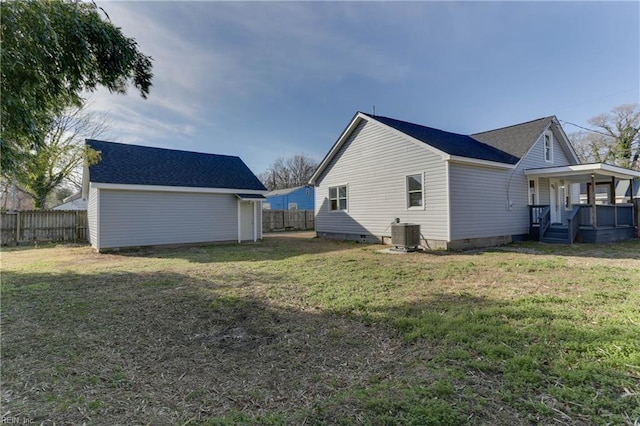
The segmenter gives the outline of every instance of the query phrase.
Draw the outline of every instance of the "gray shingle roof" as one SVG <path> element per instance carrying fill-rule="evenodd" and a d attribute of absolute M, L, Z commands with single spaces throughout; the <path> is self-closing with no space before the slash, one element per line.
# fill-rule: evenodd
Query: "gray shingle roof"
<path fill-rule="evenodd" d="M 540 136 L 554 118 L 553 115 L 528 122 L 480 133 L 469 135 L 474 139 L 519 158 L 521 158 L 528 152 L 532 145 Z"/>
<path fill-rule="evenodd" d="M 263 185 L 239 157 L 166 149 L 87 139 L 86 144 L 101 152 L 101 158 L 98 163 L 89 167 L 89 174 L 91 182 L 119 184 L 146 185 L 234 189 L 267 191 Z"/>

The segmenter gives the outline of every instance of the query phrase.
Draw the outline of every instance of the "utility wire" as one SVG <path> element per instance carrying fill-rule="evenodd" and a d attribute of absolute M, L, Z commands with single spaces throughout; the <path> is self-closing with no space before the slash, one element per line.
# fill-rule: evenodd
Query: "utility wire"
<path fill-rule="evenodd" d="M 566 121 L 562 120 L 559 120 L 560 122 L 564 124 L 568 124 L 579 128 L 590 132 L 599 134 L 605 136 L 609 137 L 613 137 L 612 135 L 602 132 L 584 127 L 571 122 Z"/>

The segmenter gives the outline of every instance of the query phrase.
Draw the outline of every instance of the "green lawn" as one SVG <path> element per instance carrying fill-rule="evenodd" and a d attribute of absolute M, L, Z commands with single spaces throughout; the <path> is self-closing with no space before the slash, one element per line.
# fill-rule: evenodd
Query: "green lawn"
<path fill-rule="evenodd" d="M 529 243 L 481 251 L 417 253 L 402 255 L 379 252 L 385 247 L 311 239 L 271 237 L 258 244 L 224 245 L 97 255 L 87 246 L 52 246 L 6 249 L 2 251 L 2 412 L 6 421 L 66 424 L 398 424 L 433 425 L 486 424 L 497 425 L 536 424 L 638 424 L 640 420 L 640 241 L 603 245 L 559 246 Z"/>

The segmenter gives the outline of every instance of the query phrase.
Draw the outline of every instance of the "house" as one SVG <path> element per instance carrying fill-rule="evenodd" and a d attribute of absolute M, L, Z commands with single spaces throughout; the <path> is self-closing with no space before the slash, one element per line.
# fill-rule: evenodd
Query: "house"
<path fill-rule="evenodd" d="M 502 244 L 531 237 L 551 241 L 607 241 L 633 237 L 633 204 L 615 205 L 615 197 L 606 205 L 596 205 L 593 194 L 599 186 L 640 177 L 640 172 L 603 164 L 581 164 L 557 118 L 552 116 L 473 135 L 456 134 L 395 119 L 357 112 L 320 164 L 309 182 L 316 187 L 316 232 L 319 237 L 390 243 L 393 222 L 420 224 L 421 244 L 427 248 L 461 249 Z M 590 195 L 585 205 L 580 205 L 580 183 L 588 183 Z"/>
<path fill-rule="evenodd" d="M 18 211 L 31 210 L 34 208 L 33 203 L 33 197 L 28 193 L 20 189 L 13 183 L 2 178 L 0 181 L 0 210 L 4 212 L 9 211 Z"/>
<path fill-rule="evenodd" d="M 268 192 L 265 196 L 266 200 L 263 204 L 263 209 L 282 210 L 314 210 L 314 187 L 310 185 L 297 186 L 299 187 L 283 189 L 279 189 Z"/>
<path fill-rule="evenodd" d="M 82 197 L 82 192 L 80 192 L 65 198 L 61 204 L 52 208 L 54 210 L 87 210 L 87 199 Z"/>
<path fill-rule="evenodd" d="M 231 241 L 255 241 L 262 238 L 261 223 L 261 203 L 267 190 L 239 157 L 191 152 L 93 140 L 87 140 L 86 144 L 100 153 L 100 161 L 84 169 L 82 196 L 88 200 L 88 223 L 90 244 L 98 251 L 128 247 Z"/>

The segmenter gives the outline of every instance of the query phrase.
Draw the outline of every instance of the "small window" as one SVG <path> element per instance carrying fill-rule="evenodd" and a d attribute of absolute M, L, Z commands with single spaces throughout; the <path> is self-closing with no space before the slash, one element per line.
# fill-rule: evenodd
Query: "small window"
<path fill-rule="evenodd" d="M 263 209 L 268 210 L 272 209 L 271 208 L 271 203 L 269 202 L 263 202 L 262 205 L 263 205 Z"/>
<path fill-rule="evenodd" d="M 288 210 L 297 210 L 297 203 L 288 203 Z"/>
<path fill-rule="evenodd" d="M 331 211 L 347 210 L 347 186 L 340 186 L 336 187 L 329 187 L 329 206 Z"/>
<path fill-rule="evenodd" d="M 406 180 L 407 184 L 407 204 L 409 208 L 414 207 L 423 207 L 423 178 L 421 174 L 407 176 Z"/>
<path fill-rule="evenodd" d="M 529 204 L 531 205 L 535 205 L 536 203 L 536 181 L 534 180 L 529 180 Z"/>
<path fill-rule="evenodd" d="M 545 162 L 553 162 L 553 142 L 552 135 L 549 133 L 545 133 L 544 136 L 544 158 Z"/>

